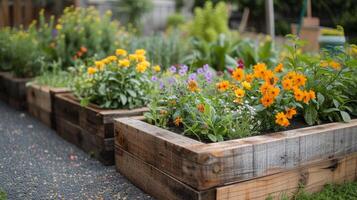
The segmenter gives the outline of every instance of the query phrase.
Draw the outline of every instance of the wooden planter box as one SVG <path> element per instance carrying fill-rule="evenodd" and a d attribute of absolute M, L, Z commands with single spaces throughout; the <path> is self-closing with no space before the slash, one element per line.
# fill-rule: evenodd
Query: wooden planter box
<path fill-rule="evenodd" d="M 64 94 L 59 94 L 55 95 L 54 107 L 57 133 L 66 140 L 74 144 L 100 161 L 105 165 L 114 165 L 114 118 L 136 116 L 141 116 L 148 108 L 142 108 L 130 110 L 104 110 L 95 105 L 91 105 L 84 107 L 81 106 L 79 102 L 72 93 L 66 93 Z"/>
<path fill-rule="evenodd" d="M 25 110 L 27 105 L 26 100 L 26 83 L 30 81 L 32 79 L 28 78 L 17 78 L 13 76 L 10 72 L 0 72 L 0 98 L 16 109 L 21 110 Z"/>
<path fill-rule="evenodd" d="M 27 86 L 27 97 L 28 109 L 29 113 L 44 123 L 48 126 L 54 129 L 56 128 L 55 122 L 54 103 L 55 98 L 53 97 L 57 94 L 68 93 L 71 91 L 69 89 L 65 88 L 54 88 L 46 86 L 41 86 L 31 83 L 31 84 Z"/>
<path fill-rule="evenodd" d="M 297 191 L 300 184 L 304 184 L 308 191 L 314 191 L 322 188 L 324 184 L 331 182 L 338 182 L 356 179 L 357 169 L 357 119 L 349 123 L 334 123 L 258 136 L 215 143 L 206 144 L 132 118 L 115 119 L 115 157 L 117 170 L 139 187 L 158 199 L 264 199 L 270 195 L 277 196 L 285 192 L 290 195 Z"/>

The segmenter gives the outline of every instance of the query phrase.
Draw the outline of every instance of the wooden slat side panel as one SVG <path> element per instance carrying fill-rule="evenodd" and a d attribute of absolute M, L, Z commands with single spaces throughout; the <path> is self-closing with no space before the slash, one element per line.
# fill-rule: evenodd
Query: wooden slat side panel
<path fill-rule="evenodd" d="M 252 200 L 264 200 L 270 196 L 275 198 L 273 199 L 278 199 L 284 195 L 292 196 L 296 193 L 301 185 L 302 184 L 307 192 L 316 192 L 322 189 L 325 184 L 330 183 L 342 183 L 346 181 L 354 181 L 357 177 L 356 171 L 357 169 L 357 154 L 347 156 L 337 159 L 332 159 L 315 163 L 299 168 L 293 170 L 259 178 L 248 181 L 217 188 L 217 200 L 249 199 Z"/>
<path fill-rule="evenodd" d="M 168 199 L 173 200 L 181 200 L 185 199 L 194 200 L 215 200 L 215 190 L 200 192 L 195 190 L 151 165 L 148 164 L 129 153 L 120 148 L 116 148 L 116 152 L 115 156 L 116 166 L 117 170 L 137 186 L 154 197 L 159 200 L 164 200 Z"/>
<path fill-rule="evenodd" d="M 49 127 L 52 127 L 52 113 L 44 110 L 36 105 L 32 104 L 28 104 L 28 112 L 33 116 Z"/>
<path fill-rule="evenodd" d="M 51 98 L 50 93 L 50 89 L 47 87 L 42 87 L 32 84 L 27 86 L 27 100 L 28 104 L 30 104 L 35 105 L 48 112 L 52 112 Z"/>

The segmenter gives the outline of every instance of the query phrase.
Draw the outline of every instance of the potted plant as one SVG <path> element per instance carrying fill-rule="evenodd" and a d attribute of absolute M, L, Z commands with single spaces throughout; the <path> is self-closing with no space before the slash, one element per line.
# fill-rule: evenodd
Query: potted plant
<path fill-rule="evenodd" d="M 115 146 L 116 166 L 119 172 L 144 190 L 158 199 L 264 199 L 270 196 L 278 198 L 283 193 L 291 197 L 303 185 L 309 191 L 317 190 L 327 183 L 356 179 L 357 159 L 357 119 L 350 120 L 357 107 L 354 97 L 356 93 L 356 83 L 353 79 L 355 58 L 343 52 L 315 56 L 299 53 L 303 43 L 290 36 L 292 45 L 287 48 L 287 56 L 278 66 L 269 66 L 263 63 L 258 63 L 251 68 L 237 67 L 233 72 L 222 77 L 212 77 L 208 65 L 188 74 L 187 66 L 171 67 L 168 77 L 157 80 L 157 88 L 144 121 L 131 118 L 115 119 Z M 328 123 L 331 121 L 342 121 L 350 123 Z M 319 174 L 324 174 L 324 178 L 318 179 Z"/>
<path fill-rule="evenodd" d="M 132 54 L 128 54 L 126 50 L 122 49 L 117 49 L 116 54 L 94 62 L 93 65 L 78 67 L 78 73 L 72 83 L 72 87 L 73 93 L 60 94 L 55 96 L 55 107 L 57 131 L 62 137 L 75 144 L 98 159 L 104 164 L 109 165 L 114 163 L 114 134 L 113 119 L 116 117 L 141 116 L 147 110 L 145 107 L 149 100 L 148 94 L 151 88 L 150 85 L 149 75 L 161 71 L 159 66 L 151 67 L 145 56 L 145 50 L 141 49 L 137 50 Z"/>

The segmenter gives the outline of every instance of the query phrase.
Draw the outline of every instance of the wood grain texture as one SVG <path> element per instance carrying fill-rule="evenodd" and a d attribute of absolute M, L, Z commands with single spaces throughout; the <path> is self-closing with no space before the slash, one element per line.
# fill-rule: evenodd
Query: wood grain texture
<path fill-rule="evenodd" d="M 159 200 L 213 200 L 216 198 L 216 194 L 215 189 L 210 190 L 206 191 L 198 191 L 188 186 L 183 183 L 159 170 L 153 166 L 148 164 L 129 153 L 125 151 L 120 148 L 116 148 L 116 160 L 115 158 L 117 170 L 128 179 L 137 186 L 152 196 Z"/>
<path fill-rule="evenodd" d="M 356 180 L 357 176 L 357 153 L 338 158 L 312 163 L 311 164 L 288 171 L 267 176 L 222 187 L 217 188 L 217 200 L 238 200 L 242 199 L 259 200 L 264 200 L 270 196 L 274 199 L 279 199 L 284 195 L 291 197 L 298 192 L 300 187 L 303 186 L 305 191 L 310 192 L 317 192 L 321 190 L 325 184 L 331 183 L 335 183 L 339 184 Z"/>
<path fill-rule="evenodd" d="M 199 190 L 203 190 L 236 182 L 273 174 L 305 165 L 313 161 L 318 161 L 345 155 L 348 153 L 356 152 L 357 140 L 356 134 L 357 120 L 354 120 L 350 123 L 333 123 L 258 136 L 215 143 L 205 144 L 175 133 L 159 128 L 138 120 L 127 118 L 116 119 L 115 130 L 115 142 L 117 146 L 150 164 L 190 186 Z"/>

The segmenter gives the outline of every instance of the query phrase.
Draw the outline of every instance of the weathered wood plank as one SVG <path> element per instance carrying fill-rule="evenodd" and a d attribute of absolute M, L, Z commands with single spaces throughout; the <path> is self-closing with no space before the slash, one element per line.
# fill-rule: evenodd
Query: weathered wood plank
<path fill-rule="evenodd" d="M 49 127 L 52 127 L 52 113 L 42 109 L 43 108 L 38 107 L 38 105 L 30 104 L 28 102 L 28 112 L 33 116 L 38 119 L 43 123 Z"/>
<path fill-rule="evenodd" d="M 351 149 L 355 149 L 355 142 L 347 141 L 348 137 L 354 139 L 356 134 L 357 120 L 354 120 L 350 123 L 334 123 L 265 135 L 246 138 L 216 143 L 205 144 L 166 130 L 151 125 L 144 122 L 133 119 L 122 118 L 117 120 L 116 125 L 116 145 L 128 152 L 192 187 L 201 190 L 226 184 L 281 172 L 298 166 L 302 166 L 312 161 L 322 160 L 338 156 L 343 155 Z M 346 142 L 335 148 L 335 140 L 336 136 L 340 137 L 340 133 L 343 137 L 347 137 Z M 243 155 L 236 152 L 245 152 Z"/>
<path fill-rule="evenodd" d="M 31 85 L 27 85 L 27 100 L 28 104 L 30 104 L 35 105 L 43 110 L 48 112 L 52 112 L 51 97 L 50 93 L 50 89 L 49 87 L 34 85 L 36 84 L 29 84 Z"/>
<path fill-rule="evenodd" d="M 154 197 L 159 200 L 164 200 L 168 199 L 173 200 L 181 200 L 185 199 L 194 200 L 214 200 L 216 196 L 215 189 L 210 190 L 206 191 L 197 191 L 165 173 L 137 158 L 131 154 L 125 151 L 120 148 L 116 148 L 116 160 L 115 158 L 117 169 L 121 174 L 125 176 L 133 183 L 140 188 Z"/>
<path fill-rule="evenodd" d="M 217 200 L 249 199 L 252 200 L 264 200 L 270 196 L 278 200 L 281 196 L 286 195 L 290 197 L 298 192 L 299 188 L 303 185 L 306 192 L 316 192 L 322 189 L 325 184 L 330 183 L 342 183 L 346 181 L 354 181 L 357 177 L 357 154 L 355 154 L 338 158 L 312 163 L 303 167 L 297 168 L 293 170 L 263 177 L 218 188 L 217 189 Z"/>

